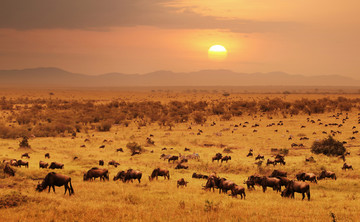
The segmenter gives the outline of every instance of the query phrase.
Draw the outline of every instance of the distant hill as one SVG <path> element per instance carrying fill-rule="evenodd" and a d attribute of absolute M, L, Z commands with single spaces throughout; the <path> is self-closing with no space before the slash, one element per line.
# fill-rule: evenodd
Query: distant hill
<path fill-rule="evenodd" d="M 111 73 L 94 76 L 81 74 L 73 73 L 57 68 L 32 68 L 34 69 L 12 70 L 0 70 L 0 87 L 21 87 L 25 86 L 30 87 L 109 87 L 144 86 L 272 86 L 331 86 L 360 86 L 360 81 L 337 75 L 325 75 L 313 76 L 293 75 L 281 72 L 259 73 L 238 73 L 227 70 L 204 70 L 195 72 L 183 73 L 177 73 L 169 71 L 160 71 L 143 74 L 133 74 Z"/>

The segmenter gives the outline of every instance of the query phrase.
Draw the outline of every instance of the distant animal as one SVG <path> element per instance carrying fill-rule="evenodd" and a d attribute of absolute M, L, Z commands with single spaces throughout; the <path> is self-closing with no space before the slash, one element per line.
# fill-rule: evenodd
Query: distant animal
<path fill-rule="evenodd" d="M 215 189 L 216 188 L 219 186 L 220 178 L 216 176 L 212 175 L 210 175 L 207 181 L 205 186 L 203 186 L 203 189 L 208 190 L 206 189 L 210 189 L 211 190 L 212 188 L 214 193 Z"/>
<path fill-rule="evenodd" d="M 308 162 L 316 162 L 314 158 L 315 157 L 310 156 L 312 157 L 306 158 L 305 157 L 305 161 Z"/>
<path fill-rule="evenodd" d="M 116 152 L 124 152 L 123 149 L 124 148 L 120 148 L 116 149 Z"/>
<path fill-rule="evenodd" d="M 345 170 L 348 169 L 352 169 L 353 171 L 353 169 L 352 165 L 346 164 L 348 163 L 344 163 L 342 169 L 343 170 L 347 171 Z"/>
<path fill-rule="evenodd" d="M 190 149 L 188 148 L 184 148 L 184 151 L 190 151 Z"/>
<path fill-rule="evenodd" d="M 214 162 L 214 160 L 218 160 L 216 161 L 220 162 L 218 161 L 222 159 L 222 154 L 220 153 L 216 153 L 214 157 L 212 157 L 212 162 Z"/>
<path fill-rule="evenodd" d="M 169 163 L 171 161 L 176 162 L 174 161 L 179 159 L 179 157 L 177 156 L 171 156 L 168 160 Z"/>
<path fill-rule="evenodd" d="M 56 162 L 52 162 L 49 167 L 49 169 L 63 169 L 64 165 L 64 164 Z"/>
<path fill-rule="evenodd" d="M 249 150 L 249 154 L 248 152 L 247 157 L 252 157 L 253 155 L 252 151 L 250 152 Z"/>
<path fill-rule="evenodd" d="M 286 177 L 276 177 L 276 178 L 280 179 L 280 186 L 282 186 L 286 187 L 290 181 L 291 180 Z"/>
<path fill-rule="evenodd" d="M 231 156 L 225 156 L 221 158 L 221 164 L 223 161 L 228 162 L 228 160 L 231 160 Z"/>
<path fill-rule="evenodd" d="M 130 169 L 128 169 L 125 173 L 124 175 L 123 182 L 131 181 L 131 183 L 134 179 L 139 181 L 139 183 L 141 183 L 142 173 L 141 171 Z"/>
<path fill-rule="evenodd" d="M 275 166 L 276 164 L 277 163 L 273 160 L 267 159 L 267 163 L 266 164 L 267 166 L 272 164 L 273 165 Z"/>
<path fill-rule="evenodd" d="M 79 147 L 84 148 L 86 147 L 86 145 L 82 145 Z"/>
<path fill-rule="evenodd" d="M 285 171 L 278 170 L 274 170 L 269 177 L 287 177 L 287 172 Z"/>
<path fill-rule="evenodd" d="M 55 192 L 55 186 L 63 186 L 65 187 L 65 191 L 64 196 L 68 190 L 69 196 L 70 196 L 75 193 L 74 192 L 71 182 L 71 178 L 69 176 L 61 175 L 63 174 L 58 174 L 54 172 L 49 172 L 44 179 L 41 184 L 39 183 L 36 188 L 36 191 L 42 192 L 42 191 L 48 187 L 49 187 L 49 191 L 47 192 L 50 192 L 51 186 L 53 189 L 54 194 Z"/>
<path fill-rule="evenodd" d="M 240 195 L 242 200 L 244 197 L 244 200 L 246 196 L 245 192 L 245 188 L 241 186 L 237 185 L 235 185 L 231 190 L 231 196 L 233 197 L 237 197 L 237 195 Z"/>
<path fill-rule="evenodd" d="M 163 176 L 165 180 L 167 177 L 168 181 L 170 179 L 170 175 L 169 170 L 159 168 L 155 168 L 157 169 L 154 169 L 151 175 L 150 177 L 149 175 L 149 180 L 152 181 L 155 177 L 157 181 L 158 177 L 159 176 Z"/>
<path fill-rule="evenodd" d="M 98 148 L 105 148 L 105 145 L 102 145 Z"/>
<path fill-rule="evenodd" d="M 169 155 L 161 154 L 160 157 L 160 159 L 168 160 L 171 156 L 172 158 L 172 155 L 168 154 Z"/>
<path fill-rule="evenodd" d="M 192 154 L 186 155 L 186 158 L 189 159 L 194 159 L 199 160 L 200 159 L 200 155 L 198 153 L 194 153 Z"/>
<path fill-rule="evenodd" d="M 95 167 L 93 167 L 85 173 L 84 173 L 83 177 L 83 181 L 90 181 L 94 180 L 99 177 L 101 182 L 102 179 L 103 181 L 108 180 L 109 180 L 109 173 L 107 169 L 102 169 Z"/>
<path fill-rule="evenodd" d="M 77 160 L 78 158 L 76 155 L 73 159 L 73 160 Z"/>
<path fill-rule="evenodd" d="M 198 174 L 194 172 L 192 175 L 192 178 L 203 179 L 208 179 L 208 176 L 207 175 L 199 174 Z"/>
<path fill-rule="evenodd" d="M 188 166 L 185 166 L 180 163 L 176 165 L 178 166 L 175 167 L 175 169 L 188 169 Z"/>
<path fill-rule="evenodd" d="M 177 183 L 177 188 L 179 188 L 181 186 L 186 187 L 188 182 L 183 179 L 185 178 L 182 178 L 178 180 Z"/>
<path fill-rule="evenodd" d="M 330 178 L 336 180 L 337 178 L 335 173 L 331 171 L 328 171 L 324 170 L 320 173 L 320 177 L 319 175 L 318 180 L 320 180 L 326 178 Z"/>
<path fill-rule="evenodd" d="M 49 159 L 50 158 L 50 154 L 48 153 L 47 153 L 44 155 L 46 156 L 44 157 Z"/>
<path fill-rule="evenodd" d="M 29 166 L 29 165 L 28 161 L 18 160 L 17 162 L 17 166 L 22 167 L 20 166 L 25 166 L 27 169 Z"/>
<path fill-rule="evenodd" d="M 112 166 L 116 167 L 121 164 L 115 161 L 116 160 L 112 160 L 108 162 L 108 165 L 114 165 Z"/>
<path fill-rule="evenodd" d="M 264 156 L 259 154 L 257 155 L 259 156 L 255 157 L 255 160 L 258 160 L 263 159 L 264 161 Z"/>
<path fill-rule="evenodd" d="M 300 174 L 296 174 L 296 177 L 298 181 L 306 181 L 306 180 L 308 181 L 317 183 L 317 179 L 315 174 L 313 173 L 298 173 Z"/>
<path fill-rule="evenodd" d="M 39 161 L 39 168 L 48 168 L 48 166 L 49 164 L 43 161 Z"/>
<path fill-rule="evenodd" d="M 13 166 L 18 166 L 18 163 L 16 159 L 12 159 L 11 161 L 10 159 L 10 165 Z"/>
<path fill-rule="evenodd" d="M 219 193 L 224 192 L 222 193 L 227 193 L 228 190 L 232 190 L 236 185 L 233 181 L 229 180 L 228 180 L 225 178 L 221 178 L 217 186 L 218 186 L 219 190 Z"/>
<path fill-rule="evenodd" d="M 132 156 L 136 155 L 140 155 L 141 154 L 140 151 L 133 151 L 131 155 Z"/>
<path fill-rule="evenodd" d="M 255 189 L 255 181 L 250 179 L 250 177 L 248 177 L 248 180 L 244 181 L 244 184 L 246 184 L 248 189 Z"/>
<path fill-rule="evenodd" d="M 4 171 L 4 173 L 9 175 L 10 176 L 15 176 L 15 170 L 10 167 L 9 164 L 6 164 L 3 171 Z"/>
<path fill-rule="evenodd" d="M 25 153 L 21 155 L 21 158 L 27 157 L 25 158 L 30 158 L 29 154 L 27 153 Z"/>
<path fill-rule="evenodd" d="M 285 192 L 284 196 L 288 196 L 290 193 L 291 198 L 294 198 L 294 194 L 295 192 L 303 194 L 302 195 L 302 201 L 305 197 L 305 193 L 307 195 L 309 202 L 310 200 L 310 188 L 309 184 L 308 184 L 304 182 L 291 180 L 286 188 L 286 192 Z"/>
<path fill-rule="evenodd" d="M 264 176 L 263 178 L 262 176 L 260 183 L 263 188 L 263 192 L 265 192 L 267 188 L 267 187 L 271 187 L 278 192 L 279 191 L 281 191 L 281 183 L 280 179 L 273 177 L 268 177 Z"/>

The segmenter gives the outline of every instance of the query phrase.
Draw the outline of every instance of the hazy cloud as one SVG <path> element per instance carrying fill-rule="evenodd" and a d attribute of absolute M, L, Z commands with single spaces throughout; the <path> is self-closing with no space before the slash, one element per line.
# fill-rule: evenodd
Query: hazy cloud
<path fill-rule="evenodd" d="M 178 29 L 226 29 L 235 32 L 249 33 L 250 32 L 263 32 L 287 29 L 295 24 L 284 22 L 267 22 L 236 19 L 230 19 L 211 16 L 206 16 L 199 14 L 188 8 L 180 10 L 177 8 L 165 6 L 166 4 L 175 0 L 0 0 L 0 28 L 23 29 L 51 29 L 55 28 L 74 29 L 101 29 L 113 27 L 136 26 L 152 26 L 161 28 Z"/>

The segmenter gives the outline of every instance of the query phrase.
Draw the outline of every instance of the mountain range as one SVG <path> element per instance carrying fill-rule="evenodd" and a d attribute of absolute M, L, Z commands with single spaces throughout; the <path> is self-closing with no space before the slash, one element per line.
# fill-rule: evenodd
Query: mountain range
<path fill-rule="evenodd" d="M 0 70 L 0 87 L 93 87 L 117 87 L 140 86 L 213 86 L 286 86 L 360 86 L 360 81 L 351 78 L 338 75 L 321 75 L 315 76 L 293 75 L 282 72 L 256 73 L 239 73 L 228 70 L 204 70 L 193 72 L 184 73 L 182 72 L 158 71 L 145 74 L 132 74 L 110 73 L 99 75 L 88 75 L 69 72 L 58 68 L 47 67 L 45 68 L 37 68 L 18 70 Z"/>

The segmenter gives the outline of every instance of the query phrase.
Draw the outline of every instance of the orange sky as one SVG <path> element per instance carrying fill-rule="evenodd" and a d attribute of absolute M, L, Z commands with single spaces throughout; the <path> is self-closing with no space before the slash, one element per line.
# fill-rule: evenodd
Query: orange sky
<path fill-rule="evenodd" d="M 109 0 L 105 1 L 89 0 L 39 0 L 25 1 L 4 0 L 0 9 L 0 69 L 18 69 L 34 67 L 57 67 L 74 72 L 90 74 L 99 74 L 111 72 L 134 73 L 144 73 L 158 70 L 185 71 L 195 71 L 203 69 L 228 69 L 239 72 L 261 72 L 282 71 L 294 74 L 312 75 L 337 74 L 357 78 L 360 70 L 360 17 L 358 13 L 360 1 L 316 0 L 311 1 L 291 0 L 224 0 L 220 1 L 184 0 Z M 213 44 L 220 44 L 228 48 L 228 58 L 218 63 L 208 59 L 207 50 Z"/>

